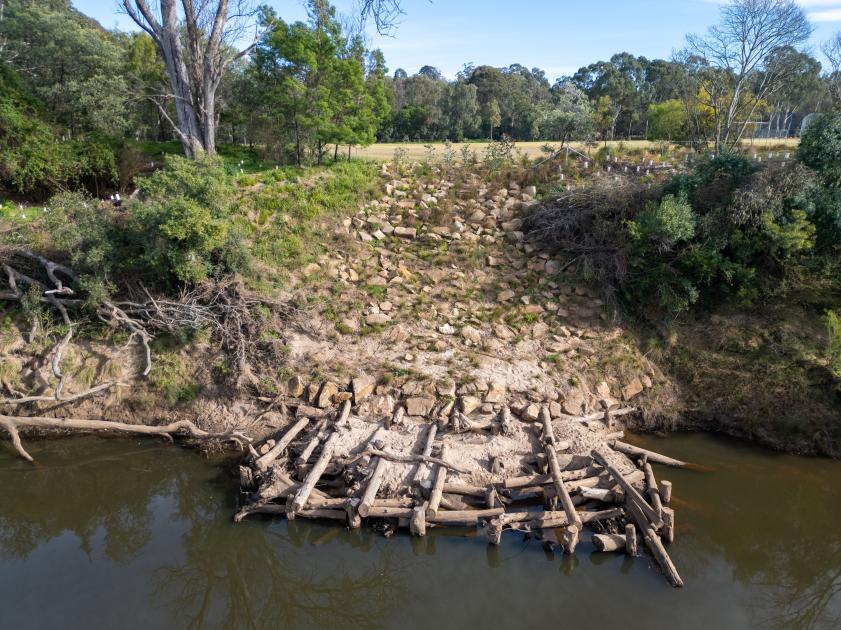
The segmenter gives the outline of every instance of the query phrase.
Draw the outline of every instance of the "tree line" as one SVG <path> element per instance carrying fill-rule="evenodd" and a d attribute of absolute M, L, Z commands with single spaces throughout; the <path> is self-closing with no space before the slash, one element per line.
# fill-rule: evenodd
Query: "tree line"
<path fill-rule="evenodd" d="M 450 81 L 430 65 L 411 75 L 401 69 L 389 72 L 382 52 L 367 49 L 363 35 L 366 19 L 383 32 L 392 27 L 401 7 L 398 0 L 364 0 L 353 20 L 342 19 L 327 0 L 307 0 L 307 20 L 289 23 L 269 9 L 247 0 L 216 0 L 198 3 L 187 0 L 121 0 L 122 7 L 138 26 L 138 32 L 110 31 L 71 7 L 70 0 L 3 0 L 0 4 L 0 175 L 3 187 L 20 191 L 115 184 L 130 157 L 125 150 L 132 140 L 178 140 L 188 158 L 216 152 L 217 143 L 249 146 L 265 159 L 283 163 L 317 163 L 342 157 L 353 146 L 382 141 L 422 141 L 508 138 L 559 142 L 639 138 L 685 141 L 725 148 L 751 135 L 786 136 L 797 130 L 805 114 L 830 110 L 841 101 L 841 33 L 824 45 L 826 68 L 804 47 L 813 31 L 802 9 L 790 0 L 735 0 L 723 7 L 720 23 L 703 35 L 688 35 L 685 48 L 666 61 L 620 53 L 551 82 L 544 71 L 516 64 L 503 68 L 467 65 Z"/>

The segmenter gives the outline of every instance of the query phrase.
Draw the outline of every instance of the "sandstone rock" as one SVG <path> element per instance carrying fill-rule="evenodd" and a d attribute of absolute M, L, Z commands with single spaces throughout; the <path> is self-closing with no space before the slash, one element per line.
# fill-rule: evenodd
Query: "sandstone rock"
<path fill-rule="evenodd" d="M 323 409 L 331 405 L 333 401 L 333 396 L 339 392 L 339 388 L 337 384 L 333 382 L 327 381 L 322 384 L 316 400 L 316 404 L 318 407 Z"/>
<path fill-rule="evenodd" d="M 527 186 L 523 189 L 523 193 L 532 197 L 535 197 L 537 192 L 536 188 L 534 185 L 530 185 L 528 186 Z"/>
<path fill-rule="evenodd" d="M 400 226 L 394 228 L 394 235 L 400 238 L 408 239 L 410 240 L 416 238 L 416 230 L 413 228 Z"/>
<path fill-rule="evenodd" d="M 506 390 L 505 385 L 496 381 L 492 381 L 489 385 L 488 393 L 485 398 L 485 402 L 492 403 L 502 403 L 505 398 Z"/>
<path fill-rule="evenodd" d="M 476 344 L 481 343 L 482 337 L 481 332 L 477 329 L 473 327 L 469 326 L 464 326 L 461 331 L 461 335 L 464 339 Z"/>
<path fill-rule="evenodd" d="M 288 396 L 296 398 L 303 396 L 305 390 L 305 386 L 301 378 L 297 375 L 288 379 L 286 386 L 286 392 Z"/>
<path fill-rule="evenodd" d="M 635 378 L 625 386 L 622 390 L 622 396 L 624 400 L 628 401 L 639 395 L 644 389 L 643 385 L 639 378 Z"/>
<path fill-rule="evenodd" d="M 456 386 L 454 382 L 450 381 L 444 381 L 436 383 L 436 392 L 439 396 L 443 397 L 447 397 L 454 398 L 456 391 Z"/>
<path fill-rule="evenodd" d="M 462 396 L 459 400 L 459 408 L 465 415 L 469 415 L 471 413 L 480 406 L 482 401 L 478 398 L 473 396 Z"/>
<path fill-rule="evenodd" d="M 354 378 L 351 382 L 351 390 L 353 394 L 354 403 L 358 404 L 372 394 L 375 386 L 374 380 L 370 377 L 365 375 Z"/>
<path fill-rule="evenodd" d="M 427 416 L 432 410 L 435 404 L 435 398 L 419 397 L 413 397 L 405 399 L 406 413 L 410 416 Z"/>
<path fill-rule="evenodd" d="M 610 398 L 611 394 L 610 388 L 606 381 L 601 381 L 596 387 L 596 391 L 598 395 L 602 398 Z"/>
<path fill-rule="evenodd" d="M 522 411 L 520 416 L 522 420 L 530 422 L 536 421 L 539 417 L 540 410 L 540 406 L 536 404 L 530 404 Z"/>
<path fill-rule="evenodd" d="M 646 389 L 651 388 L 653 385 L 651 378 L 646 374 L 642 376 L 641 381 L 643 385 Z"/>
<path fill-rule="evenodd" d="M 564 401 L 562 407 L 563 412 L 569 415 L 578 416 L 582 414 L 585 402 L 583 395 L 577 391 L 573 391 Z"/>
<path fill-rule="evenodd" d="M 454 335 L 456 331 L 452 325 L 448 324 L 444 324 L 438 327 L 438 331 L 442 334 L 447 335 Z"/>
<path fill-rule="evenodd" d="M 366 324 L 370 326 L 385 325 L 391 321 L 391 317 L 384 313 L 371 313 L 366 318 Z"/>
<path fill-rule="evenodd" d="M 379 416 L 391 416 L 395 407 L 395 402 L 391 395 L 379 395 L 372 399 L 371 410 L 372 414 Z"/>
<path fill-rule="evenodd" d="M 310 276 L 320 271 L 322 267 L 316 263 L 311 263 L 307 265 L 302 269 L 302 274 L 305 276 Z"/>
<path fill-rule="evenodd" d="M 497 301 L 501 302 L 505 302 L 509 301 L 515 297 L 515 293 L 510 290 L 506 290 L 499 293 L 496 297 Z"/>
<path fill-rule="evenodd" d="M 560 403 L 552 401 L 549 405 L 549 410 L 551 418 L 559 418 L 562 414 L 562 407 Z"/>

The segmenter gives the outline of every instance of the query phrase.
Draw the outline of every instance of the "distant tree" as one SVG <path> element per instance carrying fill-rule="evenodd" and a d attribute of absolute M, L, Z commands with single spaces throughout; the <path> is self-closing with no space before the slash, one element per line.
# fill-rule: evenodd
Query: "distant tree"
<path fill-rule="evenodd" d="M 812 112 L 821 109 L 821 102 L 827 100 L 827 86 L 821 78 L 821 63 L 809 54 L 788 46 L 775 50 L 772 54 L 771 66 L 783 68 L 782 72 L 787 78 L 777 89 L 768 95 L 765 102 L 769 122 L 767 131 L 769 136 L 785 137 L 790 130 L 793 115 L 797 112 Z M 763 73 L 758 73 L 753 81 L 761 83 L 764 78 Z"/>
<path fill-rule="evenodd" d="M 691 35 L 687 37 L 688 47 L 676 56 L 696 85 L 689 91 L 704 99 L 695 105 L 709 107 L 713 111 L 715 145 L 718 152 L 738 143 L 759 107 L 789 80 L 793 66 L 774 53 L 786 47 L 794 48 L 808 40 L 812 30 L 804 12 L 793 0 L 734 0 L 722 9 L 721 24 L 711 28 L 706 37 Z"/>
<path fill-rule="evenodd" d="M 419 70 L 417 74 L 428 78 L 434 81 L 443 81 L 444 77 L 438 69 L 432 66 L 426 65 Z"/>
<path fill-rule="evenodd" d="M 544 103 L 538 106 L 537 124 L 539 137 L 543 139 L 560 141 L 562 146 L 569 141 L 588 138 L 592 132 L 594 125 L 594 118 L 592 109 L 585 93 L 571 83 L 565 83 L 554 91 L 554 103 Z"/>
<path fill-rule="evenodd" d="M 835 33 L 833 37 L 822 45 L 822 50 L 824 54 L 829 62 L 829 72 L 827 78 L 829 93 L 834 104 L 841 104 L 841 31 Z"/>
<path fill-rule="evenodd" d="M 687 127 L 686 112 L 682 101 L 674 99 L 659 103 L 653 103 L 649 105 L 647 116 L 649 127 L 648 138 L 658 140 L 678 141 L 687 138 Z"/>
<path fill-rule="evenodd" d="M 493 130 L 501 124 L 502 118 L 498 102 L 494 97 L 486 105 L 484 109 L 483 116 L 485 123 L 488 127 L 490 140 L 493 140 Z"/>
<path fill-rule="evenodd" d="M 456 81 L 450 85 L 447 94 L 447 103 L 446 108 L 449 125 L 448 138 L 460 142 L 464 137 L 473 135 L 477 132 L 481 124 L 480 106 L 478 102 L 476 86 L 462 81 Z"/>

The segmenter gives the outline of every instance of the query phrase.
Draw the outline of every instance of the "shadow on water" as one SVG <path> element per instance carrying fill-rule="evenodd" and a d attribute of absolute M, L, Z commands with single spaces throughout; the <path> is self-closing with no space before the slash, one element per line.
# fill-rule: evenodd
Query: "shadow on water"
<path fill-rule="evenodd" d="M 688 586 L 671 590 L 646 558 L 631 559 L 619 554 L 596 554 L 586 538 L 573 558 L 546 551 L 540 542 L 509 532 L 499 547 L 487 546 L 482 535 L 437 531 L 421 540 L 398 534 L 390 539 L 366 529 L 350 531 L 328 524 L 261 519 L 233 525 L 237 486 L 225 467 L 194 454 L 150 441 L 75 438 L 34 444 L 35 468 L 0 450 L 0 627 L 31 628 L 296 628 L 345 627 L 458 628 L 472 626 L 538 628 L 550 618 L 598 626 L 621 623 L 623 628 L 717 627 L 831 628 L 841 623 L 841 463 L 776 455 L 710 436 L 638 437 L 645 446 L 709 467 L 707 471 L 658 469 L 657 476 L 673 480 L 679 537 L 670 551 Z"/>

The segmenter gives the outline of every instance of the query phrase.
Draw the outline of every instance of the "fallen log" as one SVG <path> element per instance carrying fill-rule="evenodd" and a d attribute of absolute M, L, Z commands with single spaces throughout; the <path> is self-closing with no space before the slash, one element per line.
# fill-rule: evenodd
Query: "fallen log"
<path fill-rule="evenodd" d="M 336 420 L 336 424 L 342 424 L 347 421 L 351 411 L 352 404 L 350 400 L 345 400 L 342 404 L 338 415 Z"/>
<path fill-rule="evenodd" d="M 269 465 L 278 458 L 294 439 L 311 421 L 307 418 L 302 418 L 290 428 L 286 432 L 267 453 L 255 461 L 255 466 L 258 470 L 262 471 L 266 470 Z"/>
<path fill-rule="evenodd" d="M 318 459 L 309 472 L 291 502 L 290 510 L 293 515 L 303 510 L 311 493 L 333 456 L 335 443 L 340 434 L 335 430 L 325 442 Z"/>
<path fill-rule="evenodd" d="M 437 515 L 443 492 L 443 487 L 446 479 L 447 469 L 444 465 L 439 465 L 436 471 L 435 480 L 430 493 L 429 503 L 426 515 L 428 521 Z M 447 447 L 446 444 L 442 444 L 440 451 L 441 460 L 444 461 Z"/>
<path fill-rule="evenodd" d="M 616 440 L 608 444 L 615 450 L 631 457 L 638 457 L 647 456 L 648 461 L 655 463 L 677 467 L 685 467 L 688 463 L 649 450 L 638 447 Z"/>
<path fill-rule="evenodd" d="M 479 498 L 485 498 L 487 493 L 487 488 L 466 484 L 444 482 L 443 493 L 448 494 L 454 494 L 467 496 L 471 496 Z"/>
<path fill-rule="evenodd" d="M 671 502 L 672 490 L 673 485 L 671 481 L 661 480 L 659 484 L 660 493 L 661 499 L 663 505 L 667 505 Z"/>
<path fill-rule="evenodd" d="M 569 494 L 564 484 L 557 458 L 556 450 L 556 442 L 554 434 L 554 430 L 551 423 L 551 417 L 547 406 L 541 407 L 541 415 L 543 420 L 544 432 L 545 451 L 548 459 L 555 489 L 570 523 L 576 527 L 574 536 L 570 535 L 571 550 L 574 550 L 574 543 L 577 542 L 577 531 L 580 527 L 582 522 L 572 502 Z"/>
<path fill-rule="evenodd" d="M 659 529 L 662 525 L 662 519 L 645 500 L 631 483 L 613 466 L 612 466 L 600 452 L 594 449 L 591 453 L 593 459 L 604 467 L 625 492 L 627 497 L 633 502 L 635 502 L 651 524 L 655 529 Z"/>
<path fill-rule="evenodd" d="M 414 509 L 401 507 L 383 506 L 372 505 L 368 510 L 368 518 L 404 518 L 409 519 L 412 517 Z"/>
<path fill-rule="evenodd" d="M 661 532 L 663 540 L 670 544 L 674 542 L 675 532 L 675 514 L 673 509 L 665 507 L 667 508 L 663 508 L 663 513 L 664 525 Z"/>
<path fill-rule="evenodd" d="M 427 433 L 421 457 L 425 458 L 430 456 L 432 451 L 434 441 L 437 431 L 437 424 L 431 423 Z M 426 466 L 422 459 L 418 466 L 413 477 L 413 482 L 416 483 L 420 481 L 421 477 L 426 470 Z"/>
<path fill-rule="evenodd" d="M 624 503 L 625 495 L 621 490 L 610 490 L 608 489 L 581 487 L 580 492 L 583 497 L 588 499 L 600 501 L 604 503 L 612 503 L 620 505 Z"/>
<path fill-rule="evenodd" d="M 425 517 L 427 506 L 424 504 L 413 508 L 410 520 L 410 531 L 413 536 L 423 537 L 426 533 L 426 517 Z"/>
<path fill-rule="evenodd" d="M 380 450 L 367 450 L 344 462 L 347 465 L 352 464 L 363 456 L 378 457 L 394 462 L 399 463 L 409 464 L 417 462 L 424 462 L 438 465 L 462 474 L 470 474 L 469 470 L 444 462 L 439 458 L 414 454 L 406 455 L 400 455 Z"/>
<path fill-rule="evenodd" d="M 388 464 L 386 460 L 378 457 L 373 457 L 368 465 L 374 469 L 369 478 L 360 502 L 356 509 L 360 517 L 368 517 L 368 510 L 374 502 Z M 368 444 L 368 450 L 374 450 L 378 440 L 379 433 L 384 430 L 382 427 L 375 432 Z"/>
<path fill-rule="evenodd" d="M 592 541 L 597 550 L 602 552 L 625 551 L 627 544 L 626 536 L 621 534 L 594 534 L 592 537 Z"/>
<path fill-rule="evenodd" d="M 683 582 L 662 543 L 659 537 L 650 524 L 640 508 L 633 499 L 626 501 L 626 509 L 640 529 L 647 547 L 663 571 L 671 585 L 675 587 L 679 587 L 683 586 Z"/>
<path fill-rule="evenodd" d="M 659 518 L 663 519 L 663 510 L 660 493 L 652 467 L 645 456 L 643 458 L 643 470 L 645 475 L 647 490 L 652 507 Z"/>
<path fill-rule="evenodd" d="M 204 440 L 217 440 L 235 442 L 241 446 L 250 443 L 251 439 L 239 431 L 231 431 L 215 433 L 202 430 L 190 421 L 183 420 L 163 425 L 135 425 L 111 421 L 68 418 L 54 418 L 34 416 L 23 417 L 0 415 L 0 426 L 9 433 L 14 447 L 20 456 L 31 462 L 35 461 L 22 445 L 18 429 L 25 428 L 53 429 L 85 432 L 94 431 L 106 431 L 151 436 L 161 436 L 172 440 L 174 435 L 183 433 L 193 439 Z"/>
<path fill-rule="evenodd" d="M 626 554 L 634 558 L 638 554 L 637 547 L 637 540 L 636 529 L 633 523 L 627 523 L 625 527 L 626 549 Z"/>
<path fill-rule="evenodd" d="M 554 483 L 554 478 L 551 474 L 543 474 L 527 475 L 505 479 L 502 483 L 502 487 L 509 489 L 551 484 Z M 566 470 L 560 471 L 561 479 L 565 481 L 572 481 L 585 478 L 595 472 L 592 468 L 582 468 L 575 470 Z"/>
<path fill-rule="evenodd" d="M 582 523 L 587 523 L 595 521 L 608 520 L 621 517 L 625 514 L 623 508 L 614 508 L 612 509 L 595 512 L 579 512 L 579 517 Z M 555 516 L 536 518 L 531 521 L 535 526 L 545 529 L 549 529 L 568 526 L 570 523 L 565 513 L 559 516 Z"/>
<path fill-rule="evenodd" d="M 434 523 L 447 523 L 451 524 L 456 523 L 476 523 L 479 519 L 496 517 L 501 515 L 505 512 L 504 508 L 496 508 L 492 509 L 455 511 L 439 511 L 435 516 L 430 516 L 427 510 L 427 521 Z"/>

